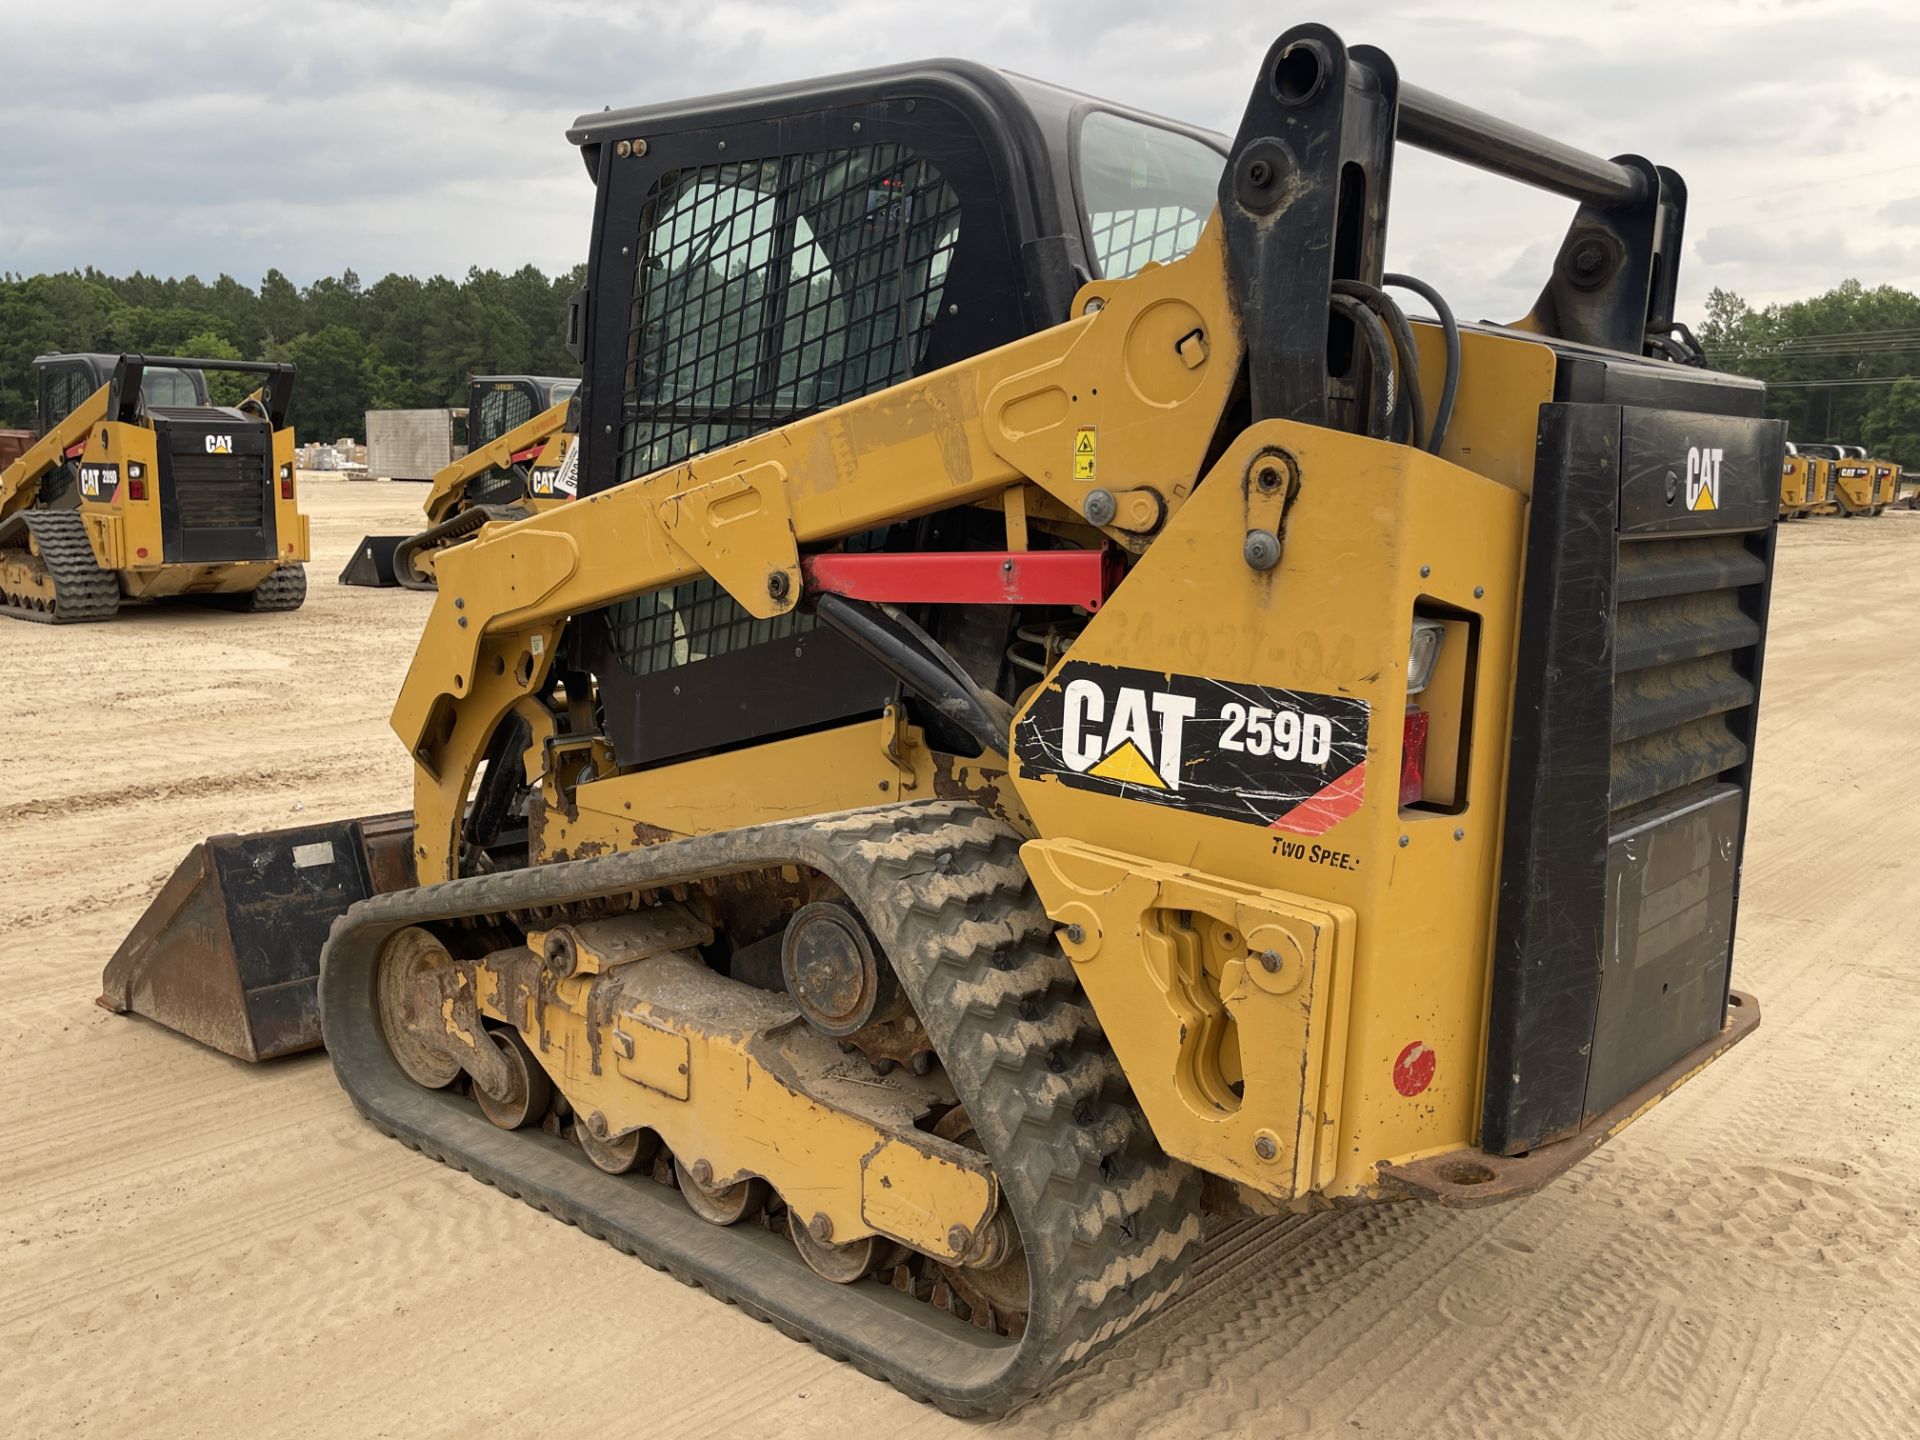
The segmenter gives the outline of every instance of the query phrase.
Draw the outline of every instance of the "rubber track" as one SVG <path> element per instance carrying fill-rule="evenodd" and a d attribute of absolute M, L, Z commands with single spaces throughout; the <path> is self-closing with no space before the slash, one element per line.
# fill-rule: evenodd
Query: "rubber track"
<path fill-rule="evenodd" d="M 319 966 L 322 1023 L 338 1077 L 359 1110 L 385 1132 L 728 1301 L 915 1397 L 965 1417 L 1006 1413 L 1164 1304 L 1179 1288 L 1201 1239 L 1198 1175 L 1159 1152 L 1026 878 L 1016 833 L 972 804 L 934 800 L 699 837 L 611 856 L 471 878 L 370 898 L 337 919 Z M 406 925 L 580 902 L 719 873 L 785 863 L 814 867 L 844 887 L 886 949 L 992 1162 L 1027 1251 L 1032 1294 L 1026 1329 L 1018 1340 L 997 1339 L 874 1284 L 837 1287 L 807 1273 L 784 1238 L 705 1225 L 665 1188 L 596 1172 L 575 1149 L 537 1131 L 494 1131 L 466 1101 L 411 1085 L 394 1064 L 380 1035 L 372 988 L 383 939 Z"/>
<path fill-rule="evenodd" d="M 50 612 L 32 609 L 7 596 L 0 596 L 0 612 L 17 619 L 48 624 L 78 623 L 112 618 L 121 604 L 117 576 L 98 565 L 81 516 L 76 510 L 31 510 L 21 517 L 36 542 L 40 556 L 54 582 L 54 608 Z"/>
<path fill-rule="evenodd" d="M 247 597 L 245 608 L 253 612 L 291 611 L 300 608 L 306 598 L 307 586 L 304 566 L 298 563 L 276 567 Z"/>
<path fill-rule="evenodd" d="M 529 517 L 534 511 L 516 505 L 472 505 L 405 539 L 396 547 L 392 561 L 397 582 L 404 588 L 433 591 L 437 589 L 437 579 L 418 577 L 413 568 L 413 559 L 419 553 L 436 551 L 464 542 L 487 523 L 498 521 L 515 521 Z"/>

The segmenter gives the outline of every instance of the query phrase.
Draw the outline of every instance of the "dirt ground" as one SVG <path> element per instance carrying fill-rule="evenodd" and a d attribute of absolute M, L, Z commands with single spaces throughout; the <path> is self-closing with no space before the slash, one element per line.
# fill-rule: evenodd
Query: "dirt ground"
<path fill-rule="evenodd" d="M 0 782 L 0 1427 L 5 1436 L 755 1434 L 783 1437 L 954 1433 L 969 1430 L 500 1194 L 382 1138 L 356 1117 L 320 1055 L 251 1068 L 93 1006 L 101 964 L 189 844 L 204 835 L 403 807 L 409 766 L 385 720 L 430 598 L 336 587 L 332 580 L 360 533 L 410 529 L 422 489 L 307 478 L 317 554 L 306 608 L 271 618 L 155 608 L 94 628 L 5 627 L 11 674 Z M 1472 1214 L 1409 1207 L 1228 1230 L 1180 1300 L 1084 1374 L 997 1427 L 1015 1434 L 1849 1437 L 1908 1433 L 1920 1388 L 1920 1068 L 1912 1061 L 1920 985 L 1920 778 L 1911 731 L 1920 679 L 1911 618 L 1920 612 L 1920 513 L 1808 522 L 1783 531 L 1735 977 L 1763 1001 L 1760 1034 L 1538 1198 Z"/>

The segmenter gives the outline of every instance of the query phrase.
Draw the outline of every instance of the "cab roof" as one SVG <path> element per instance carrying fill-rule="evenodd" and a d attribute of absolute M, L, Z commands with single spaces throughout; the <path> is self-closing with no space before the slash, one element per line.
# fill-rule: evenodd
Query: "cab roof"
<path fill-rule="evenodd" d="M 584 114 L 568 129 L 567 138 L 582 149 L 589 173 L 597 176 L 599 145 L 664 132 L 723 126 L 807 111 L 924 95 L 943 97 L 971 115 L 981 125 L 999 128 L 1024 149 L 1047 151 L 1063 170 L 1073 120 L 1088 108 L 1101 110 L 1188 135 L 1227 155 L 1230 140 L 1224 135 L 1023 75 L 955 57 L 927 60 Z"/>

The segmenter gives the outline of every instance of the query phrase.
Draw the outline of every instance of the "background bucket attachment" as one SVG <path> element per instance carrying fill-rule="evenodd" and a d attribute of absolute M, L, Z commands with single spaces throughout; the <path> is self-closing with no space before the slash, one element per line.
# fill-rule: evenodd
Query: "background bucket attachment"
<path fill-rule="evenodd" d="M 232 1056 L 253 1062 L 315 1048 L 322 1044 L 317 997 L 319 955 L 334 918 L 368 895 L 414 883 L 410 861 L 411 817 L 405 814 L 306 826 L 252 835 L 219 835 L 194 845 L 105 967 L 100 1005 L 114 1012 L 139 1014 Z"/>
<path fill-rule="evenodd" d="M 394 550 L 409 537 L 397 535 L 367 535 L 359 543 L 352 557 L 338 576 L 338 584 L 372 587 L 391 587 L 398 584 L 393 563 Z"/>

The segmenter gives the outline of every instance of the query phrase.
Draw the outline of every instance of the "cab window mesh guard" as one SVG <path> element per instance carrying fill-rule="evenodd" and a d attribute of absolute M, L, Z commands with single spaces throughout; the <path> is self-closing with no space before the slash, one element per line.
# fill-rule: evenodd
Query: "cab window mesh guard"
<path fill-rule="evenodd" d="M 482 397 L 475 434 L 470 443 L 475 447 L 489 443 L 532 418 L 534 413 L 532 398 L 517 386 L 512 388 L 488 390 Z"/>
<path fill-rule="evenodd" d="M 1224 157 L 1193 136 L 1108 112 L 1092 111 L 1081 121 L 1076 158 L 1076 180 L 1086 213 L 1094 261 L 1102 278 L 1129 278 L 1150 262 L 1169 263 L 1192 250 L 1215 203 Z"/>
<path fill-rule="evenodd" d="M 1164 205 L 1090 212 L 1089 219 L 1094 250 L 1103 278 L 1129 278 L 1150 262 L 1166 263 L 1189 253 L 1197 242 L 1207 214 L 1183 206 Z"/>
<path fill-rule="evenodd" d="M 787 638 L 815 629 L 816 618 L 797 609 L 767 620 L 755 619 L 712 579 L 702 578 L 616 604 L 605 611 L 615 651 L 628 672 L 637 676 L 649 675 L 758 644 Z M 842 548 L 851 552 L 883 549 L 887 528 L 848 538 Z"/>
<path fill-rule="evenodd" d="M 648 197 L 629 334 L 619 478 L 626 481 L 898 383 L 914 375 L 921 364 L 959 234 L 961 203 L 934 167 L 902 145 L 880 144 L 679 170 L 662 176 Z M 813 622 L 796 614 L 755 622 L 714 582 L 703 579 L 618 604 L 607 612 L 615 650 L 631 673 L 642 675 L 801 632 Z"/>

